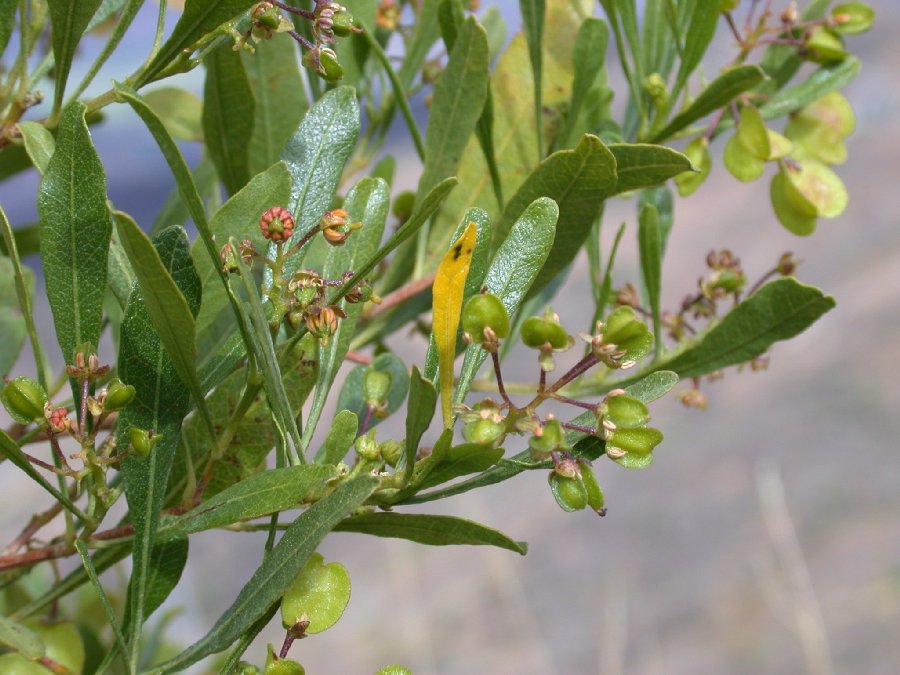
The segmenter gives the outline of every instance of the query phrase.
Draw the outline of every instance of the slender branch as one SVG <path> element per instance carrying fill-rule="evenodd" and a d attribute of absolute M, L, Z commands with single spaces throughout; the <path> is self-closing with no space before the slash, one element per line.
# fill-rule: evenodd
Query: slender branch
<path fill-rule="evenodd" d="M 364 315 L 363 319 L 370 320 L 387 310 L 401 303 L 431 287 L 436 276 L 433 272 L 416 280 L 394 291 L 383 298 L 381 303 L 373 307 L 370 312 Z"/>
<path fill-rule="evenodd" d="M 492 350 L 491 355 L 496 378 L 498 390 L 506 405 L 507 405 L 513 410 L 515 407 L 509 397 L 505 388 L 502 376 L 501 367 L 499 356 L 496 350 Z"/>

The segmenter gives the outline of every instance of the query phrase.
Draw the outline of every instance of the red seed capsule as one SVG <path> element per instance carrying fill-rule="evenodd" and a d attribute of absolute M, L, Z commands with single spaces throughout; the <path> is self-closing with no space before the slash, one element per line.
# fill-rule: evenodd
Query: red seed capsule
<path fill-rule="evenodd" d="M 287 240 L 291 237 L 295 225 L 293 217 L 289 211 L 281 207 L 276 206 L 268 209 L 261 216 L 259 225 L 262 235 L 267 239 L 276 242 L 282 242 Z"/>

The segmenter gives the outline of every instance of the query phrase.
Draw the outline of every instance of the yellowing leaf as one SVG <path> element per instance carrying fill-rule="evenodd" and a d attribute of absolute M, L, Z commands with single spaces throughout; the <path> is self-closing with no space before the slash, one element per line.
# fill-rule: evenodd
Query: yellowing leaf
<path fill-rule="evenodd" d="M 439 358 L 439 377 L 442 413 L 445 429 L 452 425 L 453 363 L 455 355 L 456 337 L 460 319 L 464 289 L 476 241 L 477 230 L 475 222 L 470 222 L 462 235 L 451 247 L 438 267 L 433 287 L 433 325 L 432 329 Z"/>

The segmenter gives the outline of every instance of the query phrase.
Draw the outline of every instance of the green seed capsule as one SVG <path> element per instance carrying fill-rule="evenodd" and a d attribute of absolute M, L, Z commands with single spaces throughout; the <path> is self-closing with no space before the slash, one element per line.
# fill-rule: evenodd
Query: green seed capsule
<path fill-rule="evenodd" d="M 103 406 L 104 412 L 110 412 L 122 409 L 132 401 L 136 393 L 135 387 L 131 385 L 127 385 L 117 378 L 113 378 L 107 388 L 107 394 Z"/>
<path fill-rule="evenodd" d="M 584 463 L 580 467 L 582 479 L 587 495 L 587 502 L 589 507 L 602 515 L 604 512 L 604 505 L 605 501 L 604 496 L 590 464 Z"/>
<path fill-rule="evenodd" d="M 305 675 L 305 670 L 303 666 L 296 661 L 289 659 L 278 659 L 266 665 L 263 675 Z"/>
<path fill-rule="evenodd" d="M 326 82 L 333 83 L 342 79 L 345 71 L 338 61 L 336 53 L 332 50 L 327 48 L 321 48 L 319 58 L 321 67 L 320 74 Z"/>
<path fill-rule="evenodd" d="M 462 322 L 463 330 L 470 335 L 475 342 L 479 342 L 485 339 L 484 329 L 490 327 L 498 339 L 506 338 L 509 333 L 509 316 L 501 300 L 493 294 L 489 293 L 474 295 L 467 301 L 462 314 Z"/>
<path fill-rule="evenodd" d="M 578 510 L 582 510 L 588 505 L 588 494 L 584 484 L 580 477 L 568 478 L 561 476 L 557 472 L 552 472 L 549 477 L 549 481 L 552 493 L 559 506 L 564 510 L 570 512 Z"/>
<path fill-rule="evenodd" d="M 521 331 L 522 341 L 526 346 L 534 348 L 542 348 L 545 344 L 549 343 L 553 349 L 564 349 L 568 344 L 569 337 L 565 330 L 559 323 L 543 317 L 530 317 L 523 322 Z"/>
<path fill-rule="evenodd" d="M 48 399 L 46 392 L 38 382 L 26 376 L 20 376 L 8 382 L 4 388 L 0 397 L 4 406 L 14 420 L 22 424 L 26 424 L 43 417 L 44 413 L 44 406 Z"/>
<path fill-rule="evenodd" d="M 352 15 L 346 9 L 342 9 L 335 13 L 332 19 L 332 30 L 335 36 L 342 37 L 346 37 L 351 33 L 354 26 L 354 20 Z"/>

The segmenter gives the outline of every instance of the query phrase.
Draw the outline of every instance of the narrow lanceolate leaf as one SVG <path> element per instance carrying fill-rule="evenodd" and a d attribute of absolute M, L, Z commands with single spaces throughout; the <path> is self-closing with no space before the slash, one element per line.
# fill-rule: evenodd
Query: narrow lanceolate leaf
<path fill-rule="evenodd" d="M 440 485 L 461 476 L 482 472 L 486 470 L 498 462 L 504 453 L 504 449 L 487 447 L 480 443 L 468 443 L 452 447 L 440 457 L 434 466 L 422 480 L 415 483 L 416 490 L 421 490 Z"/>
<path fill-rule="evenodd" d="M 486 98 L 489 79 L 489 51 L 485 32 L 473 16 L 463 23 L 446 67 L 434 89 L 433 101 L 425 139 L 425 162 L 418 189 L 419 195 L 423 196 L 442 180 L 455 174 L 460 159 L 481 115 Z"/>
<path fill-rule="evenodd" d="M 146 611 L 150 577 L 152 569 L 151 553 L 169 474 L 183 419 L 190 410 L 190 396 L 154 327 L 150 312 L 139 285 L 132 292 L 122 324 L 118 364 L 120 379 L 136 387 L 136 397 L 119 415 L 117 426 L 117 446 L 123 450 L 129 447 L 129 429 L 133 427 L 154 432 L 159 438 L 146 458 L 129 455 L 121 463 L 126 495 L 134 531 L 130 628 L 127 637 L 131 651 L 132 667 L 136 666 L 141 628 Z M 179 226 L 162 231 L 154 240 L 158 256 L 186 302 L 191 314 L 198 312 L 200 301 L 200 284 L 191 260 L 186 236 Z"/>
<path fill-rule="evenodd" d="M 432 46 L 440 37 L 440 29 L 438 19 L 438 0 L 423 0 L 419 7 L 414 25 L 413 33 L 405 53 L 403 62 L 397 73 L 404 89 L 408 90 L 425 61 Z"/>
<path fill-rule="evenodd" d="M 857 75 L 861 67 L 860 59 L 850 56 L 838 64 L 822 67 L 812 73 L 804 82 L 780 91 L 760 107 L 760 114 L 767 119 L 775 119 L 789 114 L 829 93 L 843 88 Z"/>
<path fill-rule="evenodd" d="M 553 245 L 560 210 L 552 199 L 541 197 L 528 206 L 513 226 L 495 255 L 489 267 L 484 284 L 488 290 L 499 298 L 510 316 L 514 315 L 543 267 Z M 478 345 L 473 345 L 467 348 L 460 374 L 456 395 L 456 402 L 463 401 L 479 368 L 487 356 L 487 352 Z"/>
<path fill-rule="evenodd" d="M 21 278 L 17 274 L 17 267 L 10 258 L 0 255 L 0 376 L 7 375 L 16 363 L 25 340 L 27 327 L 19 294 L 24 292 L 26 310 L 30 311 L 31 302 L 34 292 L 34 275 L 28 267 L 20 268 Z M 5 220 L 5 216 L 0 212 L 0 224 Z"/>
<path fill-rule="evenodd" d="M 247 183 L 250 177 L 248 142 L 254 128 L 254 96 L 239 53 L 226 43 L 211 52 L 205 60 L 207 70 L 204 90 L 203 123 L 204 137 L 209 154 L 228 193 L 232 196 Z"/>
<path fill-rule="evenodd" d="M 76 539 L 75 546 L 82 560 L 83 567 L 88 576 L 102 606 L 106 615 L 107 623 L 111 626 L 116 642 L 116 648 L 127 652 L 124 635 L 118 621 L 107 595 L 101 584 L 95 567 L 89 553 L 87 546 L 84 541 L 80 539 Z"/>
<path fill-rule="evenodd" d="M 755 65 L 743 65 L 729 70 L 716 78 L 697 96 L 688 108 L 677 115 L 661 130 L 652 135 L 651 142 L 660 142 L 672 136 L 682 129 L 712 112 L 729 104 L 736 96 L 757 86 L 765 77 L 764 71 Z"/>
<path fill-rule="evenodd" d="M 321 494 L 327 483 L 338 476 L 336 466 L 317 464 L 285 467 L 262 472 L 241 481 L 220 492 L 185 514 L 161 523 L 158 535 L 159 540 L 186 536 L 193 533 L 226 526 L 295 507 L 305 500 Z"/>
<path fill-rule="evenodd" d="M 286 162 L 293 181 L 288 209 L 294 214 L 296 224 L 293 241 L 297 241 L 316 224 L 323 213 L 329 209 L 346 161 L 355 146 L 360 128 L 359 109 L 354 89 L 347 87 L 340 87 L 326 93 L 306 114 L 296 132 L 290 139 L 282 154 L 282 159 Z M 285 272 L 289 273 L 297 269 L 302 261 L 302 253 L 288 260 Z"/>
<path fill-rule="evenodd" d="M 225 650 L 258 620 L 282 595 L 326 535 L 342 520 L 365 500 L 378 485 L 378 479 L 367 476 L 362 476 L 338 487 L 335 491 L 318 501 L 303 513 L 289 526 L 280 540 L 264 559 L 262 564 L 241 590 L 236 599 L 206 635 L 177 656 L 154 669 L 154 673 L 182 672 L 190 665 L 209 655 Z"/>
<path fill-rule="evenodd" d="M 14 17 L 16 12 L 17 0 L 0 0 L 0 15 L 4 20 L 0 22 L 0 57 L 3 54 L 10 38 L 16 22 Z"/>
<path fill-rule="evenodd" d="M 330 248 L 321 274 L 327 279 L 339 279 L 344 273 L 354 271 L 375 254 L 380 243 L 388 211 L 390 196 L 387 184 L 381 179 L 365 178 L 349 192 L 342 208 L 347 212 L 350 223 L 361 223 L 362 228 L 353 234 L 343 246 Z M 339 321 L 338 328 L 327 344 L 319 349 L 319 376 L 311 408 L 306 418 L 302 438 L 302 447 L 306 449 L 316 429 L 328 395 L 349 348 L 363 304 L 342 302 L 342 308 L 347 316 Z"/>
<path fill-rule="evenodd" d="M 543 57 L 543 32 L 546 12 L 544 0 L 519 0 L 520 11 L 523 22 L 523 31 L 527 43 L 534 84 L 533 97 L 533 107 L 535 118 L 535 127 L 537 131 L 536 142 L 539 153 L 537 159 L 543 159 L 542 87 Z"/>
<path fill-rule="evenodd" d="M 136 89 L 153 80 L 168 66 L 178 58 L 186 58 L 182 54 L 183 50 L 191 48 L 197 40 L 218 27 L 224 22 L 234 18 L 249 8 L 254 4 L 254 0 L 221 0 L 217 2 L 210 2 L 206 0 L 185 0 L 184 10 L 171 35 L 162 46 L 153 59 L 138 76 L 134 85 Z"/>
<path fill-rule="evenodd" d="M 127 255 L 139 285 L 144 306 L 160 343 L 166 351 L 169 361 L 193 398 L 212 436 L 212 424 L 206 410 L 203 392 L 196 372 L 195 323 L 196 307 L 191 306 L 169 269 L 170 264 L 131 218 L 126 213 L 116 212 L 116 224 L 121 243 Z M 180 237 L 184 246 L 188 246 L 186 233 L 179 225 L 165 231 L 173 246 L 182 246 L 175 241 Z M 185 265 L 184 274 L 200 283 L 191 259 L 179 263 Z"/>
<path fill-rule="evenodd" d="M 331 427 L 324 441 L 322 446 L 316 454 L 314 461 L 318 464 L 336 464 L 343 461 L 358 434 L 359 420 L 357 414 L 349 410 L 340 410 L 334 417 Z"/>
<path fill-rule="evenodd" d="M 685 348 L 654 362 L 652 370 L 671 370 L 683 378 L 698 377 L 726 367 L 746 362 L 763 354 L 775 342 L 791 338 L 802 332 L 835 306 L 835 301 L 815 287 L 804 285 L 792 278 L 783 278 L 769 283 L 741 303 L 718 323 L 714 325 Z M 628 381 L 636 381 L 648 373 L 641 373 Z"/>
<path fill-rule="evenodd" d="M 641 269 L 648 302 L 650 306 L 653 324 L 656 353 L 658 358 L 662 346 L 661 342 L 662 328 L 660 305 L 662 261 L 662 242 L 659 213 L 654 206 L 647 204 L 641 210 L 639 216 L 638 238 Z"/>
<path fill-rule="evenodd" d="M 566 146 L 574 146 L 584 129 L 579 125 L 579 114 L 587 96 L 598 76 L 603 75 L 605 55 L 609 37 L 609 28 L 605 21 L 597 17 L 588 17 L 579 29 L 575 42 L 572 62 L 573 74 L 572 90 L 569 108 L 566 136 Z"/>
<path fill-rule="evenodd" d="M 721 3 L 705 1 L 702 0 L 696 3 L 685 38 L 684 48 L 680 55 L 681 60 L 672 93 L 672 100 L 676 99 L 686 83 L 688 78 L 700 63 L 714 35 L 721 10 Z"/>
<path fill-rule="evenodd" d="M 498 531 L 475 522 L 455 517 L 404 513 L 368 513 L 348 518 L 342 521 L 335 527 L 335 531 L 367 534 L 381 537 L 402 538 L 421 544 L 438 546 L 451 545 L 489 545 L 512 551 L 523 555 L 527 554 L 527 543 L 515 541 Z"/>
<path fill-rule="evenodd" d="M 585 134 L 575 149 L 558 151 L 543 161 L 529 176 L 506 206 L 497 229 L 497 236 L 504 236 L 529 205 L 538 197 L 550 197 L 559 207 L 559 222 L 551 251 L 541 271 L 533 283 L 530 293 L 538 291 L 571 263 L 587 236 L 591 226 L 599 214 L 604 199 L 614 191 L 617 182 L 615 157 L 597 136 Z"/>
<path fill-rule="evenodd" d="M 255 108 L 253 130 L 248 143 L 250 175 L 255 175 L 270 166 L 279 159 L 288 140 L 299 124 L 308 106 L 302 78 L 296 59 L 287 55 L 292 52 L 293 42 L 289 35 L 280 32 L 269 39 L 256 43 L 254 53 L 243 52 L 241 56 L 253 91 Z"/>
<path fill-rule="evenodd" d="M 624 192 L 656 186 L 678 174 L 692 169 L 690 160 L 681 153 L 663 146 L 644 144 L 611 144 L 609 148 L 616 160 L 617 181 L 614 193 L 618 194 Z"/>
<path fill-rule="evenodd" d="M 433 320 L 432 331 L 438 352 L 441 404 L 444 426 L 448 428 L 452 425 L 453 374 L 453 364 L 455 357 L 456 336 L 462 308 L 462 298 L 472 256 L 476 241 L 476 228 L 474 223 L 470 223 L 461 238 L 452 245 L 438 268 L 433 288 Z"/>
<path fill-rule="evenodd" d="M 51 41 L 55 63 L 54 71 L 55 83 L 54 110 L 58 110 L 61 106 L 73 58 L 78 44 L 91 18 L 100 4 L 101 0 L 48 0 L 48 5 L 51 23 Z M 3 20 L 4 24 L 8 17 Z"/>
<path fill-rule="evenodd" d="M 76 346 L 86 342 L 98 346 L 102 320 L 102 304 L 107 276 L 107 260 L 112 224 L 106 201 L 106 182 L 102 164 L 93 146 L 84 117 L 85 109 L 81 103 L 75 102 L 65 108 L 60 121 L 56 149 L 41 180 L 37 198 L 40 217 L 41 256 L 48 298 L 53 315 L 57 337 L 65 362 L 71 364 Z"/>
<path fill-rule="evenodd" d="M 434 415 L 438 393 L 429 379 L 423 378 L 417 367 L 414 366 L 410 380 L 409 401 L 406 422 L 405 448 L 403 458 L 403 468 L 404 484 L 408 483 L 412 475 L 419 442 L 429 426 Z"/>
<path fill-rule="evenodd" d="M 45 647 L 39 635 L 27 627 L 0 615 L 0 644 L 19 653 L 27 659 L 35 660 L 45 656 Z"/>

